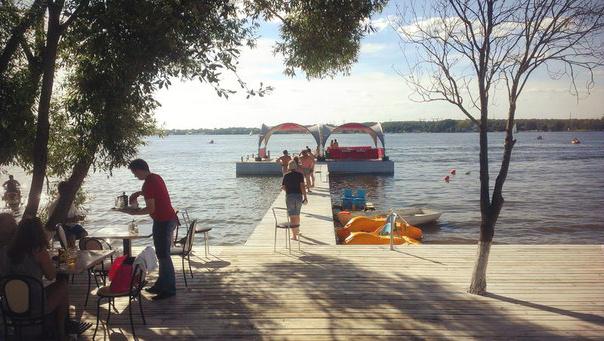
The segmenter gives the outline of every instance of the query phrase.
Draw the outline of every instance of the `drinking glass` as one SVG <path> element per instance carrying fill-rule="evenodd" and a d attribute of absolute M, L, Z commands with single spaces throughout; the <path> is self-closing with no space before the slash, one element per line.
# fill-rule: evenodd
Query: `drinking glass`
<path fill-rule="evenodd" d="M 77 261 L 77 257 L 78 253 L 76 248 L 68 248 L 66 254 L 67 252 L 66 262 L 68 267 L 75 267 Z"/>

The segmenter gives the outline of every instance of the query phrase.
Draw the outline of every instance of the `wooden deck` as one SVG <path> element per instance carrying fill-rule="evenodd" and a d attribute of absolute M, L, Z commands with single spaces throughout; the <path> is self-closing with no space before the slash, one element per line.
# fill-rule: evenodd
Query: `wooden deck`
<path fill-rule="evenodd" d="M 329 174 L 326 165 L 322 164 L 317 164 L 315 169 L 316 173 L 315 177 L 316 182 L 312 192 L 307 194 L 308 198 L 308 204 L 303 205 L 301 213 L 301 247 L 312 245 L 336 245 L 333 221 L 332 208 L 328 178 Z M 273 246 L 274 242 L 275 221 L 272 210 L 273 207 L 280 207 L 285 208 L 285 192 L 282 191 L 278 196 L 266 213 L 261 221 L 256 227 L 245 243 L 246 246 Z M 284 231 L 278 231 L 277 242 L 277 247 L 284 247 L 285 243 Z M 297 243 L 292 243 L 292 247 L 297 247 Z M 277 217 L 281 220 L 285 217 Z"/>
<path fill-rule="evenodd" d="M 400 246 L 395 252 L 379 246 L 305 246 L 302 251 L 289 254 L 283 249 L 274 254 L 271 247 L 240 246 L 236 247 L 211 247 L 211 257 L 205 259 L 201 244 L 192 259 L 195 277 L 184 287 L 179 258 L 174 258 L 177 274 L 178 295 L 164 301 L 154 302 L 145 297 L 143 302 L 147 323 L 146 327 L 140 321 L 138 310 L 134 311 L 137 333 L 141 340 L 216 339 L 319 340 L 431 338 L 448 339 L 495 339 L 528 338 L 553 339 L 601 338 L 604 334 L 604 251 L 601 245 L 493 245 L 488 271 L 489 295 L 485 297 L 465 293 L 469 281 L 476 248 L 471 245 L 436 245 Z M 97 339 L 123 340 L 132 338 L 124 300 L 117 300 L 116 305 L 120 313 L 112 314 L 110 329 L 106 331 L 101 325 Z M 85 286 L 84 275 L 72 285 L 71 296 L 76 315 L 95 323 L 95 300 L 91 301 L 87 309 L 82 310 Z M 100 310 L 104 320 L 107 307 L 106 303 Z M 91 339 L 92 329 L 81 338 Z"/>

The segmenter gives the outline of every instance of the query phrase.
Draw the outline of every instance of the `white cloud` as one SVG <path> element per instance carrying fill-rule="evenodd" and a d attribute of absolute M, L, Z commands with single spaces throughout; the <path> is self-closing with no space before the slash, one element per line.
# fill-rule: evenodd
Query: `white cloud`
<path fill-rule="evenodd" d="M 305 124 L 322 123 L 340 123 L 344 122 L 430 119 L 434 117 L 460 119 L 465 117 L 453 106 L 443 102 L 427 103 L 414 103 L 407 98 L 411 92 L 402 78 L 393 72 L 390 63 L 384 63 L 384 59 L 361 58 L 362 64 L 354 67 L 350 77 L 341 76 L 331 79 L 307 81 L 304 77 L 288 78 L 283 75 L 283 58 L 272 54 L 274 39 L 259 39 L 255 49 L 243 51 L 240 60 L 239 75 L 253 88 L 261 82 L 275 87 L 274 92 L 266 97 L 245 99 L 245 94 L 233 94 L 229 100 L 218 97 L 210 86 L 193 81 L 182 82 L 175 80 L 172 87 L 157 92 L 156 97 L 163 106 L 156 111 L 158 121 L 169 128 L 207 128 L 236 126 L 259 127 L 261 123 L 274 124 L 289 121 Z M 576 98 L 559 90 L 567 88 L 567 82 L 546 80 L 541 82 L 531 82 L 520 100 L 518 117 L 523 118 L 549 113 L 547 117 L 568 117 L 568 112 L 581 113 L 590 117 L 600 117 L 604 92 L 602 88 L 595 89 L 593 94 L 577 103 Z M 384 43 L 363 43 L 361 52 L 367 54 L 383 52 L 389 45 Z M 493 111 L 496 118 L 501 118 L 499 112 L 504 112 L 506 102 L 503 91 L 499 90 Z M 224 82 L 236 90 L 239 86 L 232 77 Z"/>
<path fill-rule="evenodd" d="M 392 26 L 393 24 L 399 20 L 399 16 L 390 15 L 388 16 L 382 17 L 375 19 L 367 19 L 363 22 L 367 24 L 370 24 L 375 29 L 374 33 L 378 33 L 383 31 L 387 28 Z"/>
<path fill-rule="evenodd" d="M 390 44 L 378 43 L 361 43 L 360 52 L 362 54 L 372 54 L 380 52 L 390 47 Z"/>

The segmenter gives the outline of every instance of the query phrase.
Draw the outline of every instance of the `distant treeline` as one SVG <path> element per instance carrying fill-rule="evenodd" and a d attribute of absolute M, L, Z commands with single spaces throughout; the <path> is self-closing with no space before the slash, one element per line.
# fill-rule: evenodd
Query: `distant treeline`
<path fill-rule="evenodd" d="M 517 131 L 567 131 L 571 130 L 590 131 L 600 131 L 604 130 L 604 118 L 599 119 L 515 119 Z M 469 132 L 477 130 L 474 125 L 470 120 L 458 120 L 446 119 L 437 121 L 395 121 L 382 123 L 383 128 L 386 133 L 421 132 Z M 488 131 L 505 131 L 506 124 L 506 120 L 502 119 L 494 119 L 488 121 Z"/>
<path fill-rule="evenodd" d="M 604 118 L 598 119 L 516 119 L 516 126 L 517 131 L 604 131 Z M 382 123 L 383 128 L 386 133 L 427 132 L 469 132 L 476 131 L 476 129 L 470 120 L 460 120 L 444 119 L 446 120 L 428 121 L 394 121 Z M 210 135 L 241 135 L 258 134 L 260 129 L 256 128 L 236 127 L 229 128 L 205 129 L 177 129 L 163 130 L 166 135 L 193 135 L 197 134 Z M 489 120 L 488 131 L 505 131 L 506 120 L 502 119 Z"/>
<path fill-rule="evenodd" d="M 233 127 L 225 128 L 203 129 L 204 128 L 196 129 L 172 129 L 164 130 L 164 133 L 168 135 L 247 135 L 251 133 L 254 134 L 258 134 L 260 130 L 259 128 Z"/>

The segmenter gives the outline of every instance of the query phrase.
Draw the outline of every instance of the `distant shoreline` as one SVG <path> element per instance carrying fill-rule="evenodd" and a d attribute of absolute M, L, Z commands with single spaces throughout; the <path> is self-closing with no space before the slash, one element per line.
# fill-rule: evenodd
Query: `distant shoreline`
<path fill-rule="evenodd" d="M 429 121 L 398 121 L 382 122 L 382 126 L 385 133 L 446 133 L 473 132 L 477 131 L 470 120 L 457 120 L 445 119 L 447 120 Z M 516 131 L 545 132 L 588 131 L 604 131 L 604 117 L 600 119 L 516 119 Z M 159 134 L 170 135 L 256 135 L 260 132 L 260 128 L 242 127 L 231 127 L 229 128 L 222 128 L 208 129 L 204 128 L 194 129 L 166 129 L 160 130 Z M 506 120 L 489 120 L 489 132 L 501 132 L 506 130 Z M 283 132 L 275 132 L 278 134 Z"/>

